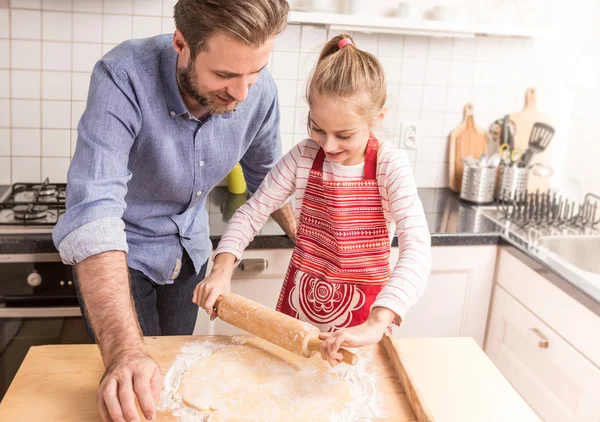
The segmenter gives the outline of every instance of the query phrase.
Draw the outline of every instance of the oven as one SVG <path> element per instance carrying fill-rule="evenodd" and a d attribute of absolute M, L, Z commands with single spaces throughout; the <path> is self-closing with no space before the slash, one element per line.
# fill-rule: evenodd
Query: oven
<path fill-rule="evenodd" d="M 50 242 L 52 228 L 64 210 L 64 193 L 60 199 L 56 193 L 64 190 L 64 186 L 50 185 L 47 180 L 45 185 L 14 184 L 0 200 L 0 400 L 2 399 L 31 346 L 55 344 L 74 344 L 89 343 L 89 336 L 78 306 L 77 296 L 72 279 L 72 267 L 62 263 L 59 255 Z M 47 195 L 40 196 L 40 190 Z"/>

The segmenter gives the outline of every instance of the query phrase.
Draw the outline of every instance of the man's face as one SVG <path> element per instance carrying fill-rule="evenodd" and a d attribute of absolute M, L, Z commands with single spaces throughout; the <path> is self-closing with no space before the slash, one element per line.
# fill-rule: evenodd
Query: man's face
<path fill-rule="evenodd" d="M 267 65 L 268 59 L 273 46 L 274 36 L 262 45 L 256 48 L 231 39 L 219 34 L 214 34 L 207 42 L 206 49 L 198 53 L 195 59 L 191 59 L 189 48 L 187 44 L 179 51 L 180 55 L 177 72 L 178 83 L 183 94 L 197 102 L 212 114 L 219 114 L 231 112 L 237 107 L 238 103 L 246 99 L 249 87 L 255 83 L 261 70 Z M 173 42 L 177 43 L 178 31 Z"/>

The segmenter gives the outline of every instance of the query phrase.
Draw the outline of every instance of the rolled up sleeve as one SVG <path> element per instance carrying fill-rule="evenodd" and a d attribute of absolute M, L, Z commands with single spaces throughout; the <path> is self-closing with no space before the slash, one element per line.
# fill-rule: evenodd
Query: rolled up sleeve
<path fill-rule="evenodd" d="M 134 90 L 126 74 L 119 74 L 102 59 L 95 66 L 91 80 L 86 109 L 78 125 L 78 136 L 76 150 L 68 172 L 67 185 L 66 212 L 55 227 L 53 233 L 53 240 L 60 253 L 63 263 L 75 264 L 93 255 L 112 250 L 128 251 L 122 216 L 126 207 L 125 196 L 127 192 L 127 182 L 132 178 L 128 167 L 129 153 L 141 126 L 141 112 L 137 104 Z"/>

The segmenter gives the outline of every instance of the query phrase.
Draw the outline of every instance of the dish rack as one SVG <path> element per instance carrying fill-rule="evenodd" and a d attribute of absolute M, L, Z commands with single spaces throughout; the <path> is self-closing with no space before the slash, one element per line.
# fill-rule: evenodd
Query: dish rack
<path fill-rule="evenodd" d="M 600 196 L 589 193 L 585 196 L 583 203 L 577 203 L 568 199 L 553 191 L 529 193 L 528 191 L 514 194 L 503 190 L 497 200 L 497 208 L 507 219 L 523 228 L 530 226 L 541 227 L 594 227 L 600 223 Z"/>

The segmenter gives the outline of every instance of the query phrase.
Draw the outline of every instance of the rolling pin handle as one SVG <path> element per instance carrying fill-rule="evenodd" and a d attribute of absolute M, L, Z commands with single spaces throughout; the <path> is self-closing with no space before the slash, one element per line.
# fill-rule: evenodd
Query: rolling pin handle
<path fill-rule="evenodd" d="M 349 365 L 355 365 L 358 361 L 358 356 L 345 349 L 341 348 L 337 351 L 343 355 L 342 362 L 343 362 Z M 309 350 L 315 352 L 320 352 L 320 345 L 324 342 L 317 337 L 309 339 L 308 348 Z"/>

